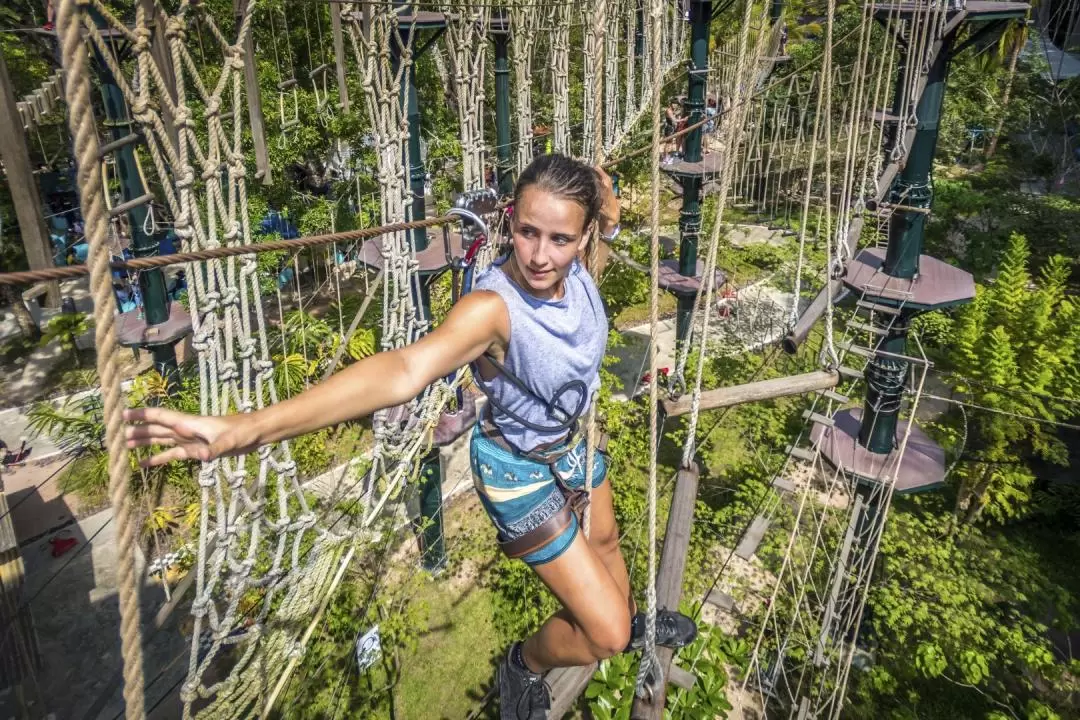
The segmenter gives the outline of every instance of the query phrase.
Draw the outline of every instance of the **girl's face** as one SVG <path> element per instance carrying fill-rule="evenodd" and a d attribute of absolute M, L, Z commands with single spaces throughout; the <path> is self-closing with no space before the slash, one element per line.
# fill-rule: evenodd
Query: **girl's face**
<path fill-rule="evenodd" d="M 576 258 L 586 245 L 588 238 L 585 227 L 585 209 L 575 201 L 554 195 L 531 185 L 524 190 L 515 205 L 511 225 L 514 252 L 512 256 L 519 280 L 528 291 L 542 299 L 553 299 L 561 296 L 563 284 Z"/>

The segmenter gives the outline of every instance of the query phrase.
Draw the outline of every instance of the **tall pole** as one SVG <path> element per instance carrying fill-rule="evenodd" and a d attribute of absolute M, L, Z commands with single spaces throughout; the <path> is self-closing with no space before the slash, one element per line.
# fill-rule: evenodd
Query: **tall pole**
<path fill-rule="evenodd" d="M 443 530 L 442 503 L 442 476 L 439 450 L 435 447 L 421 460 L 418 488 L 419 514 L 414 523 L 420 535 L 422 567 L 435 574 L 447 565 Z M 421 150 L 421 117 L 416 82 L 416 63 L 423 51 L 415 48 L 418 30 L 400 28 L 405 42 L 413 45 L 413 56 L 406 75 L 406 84 L 402 89 L 401 101 L 405 108 L 409 132 L 405 161 L 407 165 L 411 193 L 410 220 L 423 220 L 425 216 L 425 170 Z M 417 312 L 421 319 L 429 323 L 432 319 L 431 305 L 427 274 L 421 270 L 414 287 Z M 426 228 L 413 229 L 409 235 L 414 253 L 421 253 L 430 245 Z M 393 49 L 391 61 L 396 64 L 401 60 Z"/>
<path fill-rule="evenodd" d="M 509 195 L 513 189 L 510 119 L 510 71 L 508 57 L 509 31 L 494 32 L 495 52 L 495 73 L 497 165 L 497 175 L 500 195 Z"/>
<path fill-rule="evenodd" d="M 708 55 L 712 9 L 712 0 L 693 0 L 690 4 L 691 38 L 691 70 L 688 83 L 688 96 L 684 106 L 688 125 L 694 125 L 704 118 L 706 84 L 708 68 Z M 683 190 L 683 202 L 680 214 L 680 235 L 679 274 L 688 277 L 696 277 L 698 246 L 701 229 L 701 202 L 702 174 L 683 175 L 679 177 Z M 684 293 L 678 296 L 677 327 L 677 343 L 681 345 L 689 336 L 695 299 L 693 295 Z M 689 163 L 698 163 L 702 161 L 702 128 L 698 127 L 688 133 L 684 139 L 684 160 Z"/>
<path fill-rule="evenodd" d="M 273 183 L 272 172 L 269 160 L 264 127 L 264 118 L 255 64 L 256 60 L 253 41 L 254 25 L 246 35 L 243 43 L 245 90 L 256 163 L 255 177 L 267 186 Z M 234 10 L 238 28 L 248 8 L 248 0 L 234 0 Z"/>
<path fill-rule="evenodd" d="M 893 203 L 919 210 L 897 210 L 890 216 L 888 245 L 882 271 L 892 278 L 913 279 L 919 271 L 919 259 L 923 248 L 926 219 L 932 202 L 931 174 L 948 71 L 953 35 L 945 38 L 941 49 L 930 68 L 924 92 L 918 102 L 918 126 L 906 165 L 894 184 L 890 198 Z M 883 320 L 878 324 L 887 334 L 878 347 L 881 351 L 868 364 L 866 370 L 867 389 L 859 435 L 859 443 L 874 453 L 887 453 L 893 450 L 908 363 L 902 359 L 906 354 L 908 327 L 916 311 L 904 307 L 899 318 L 889 321 Z M 894 109 L 904 111 L 899 102 L 903 90 L 898 87 Z M 907 82 L 906 72 L 901 68 L 899 83 Z"/>
<path fill-rule="evenodd" d="M 770 7 L 770 26 L 773 26 L 782 19 L 784 8 L 784 0 L 772 0 Z"/>
<path fill-rule="evenodd" d="M 350 113 L 350 103 L 346 79 L 346 65 L 340 4 L 332 1 L 329 5 L 335 60 L 339 97 L 339 104 L 344 113 Z"/>
<path fill-rule="evenodd" d="M 0 134 L 0 155 L 14 206 L 20 234 L 30 270 L 42 270 L 54 267 L 52 246 L 44 218 L 44 211 L 37 179 L 33 173 L 22 123 L 17 106 L 17 101 L 5 61 L 0 53 L 0 126 L 5 128 Z M 50 307 L 60 306 L 59 286 L 56 281 L 48 282 L 47 303 Z"/>
<path fill-rule="evenodd" d="M 123 203 L 128 206 L 127 212 L 132 242 L 132 252 L 136 259 L 155 256 L 159 254 L 160 231 L 156 237 L 149 232 L 149 202 L 136 159 L 133 143 L 129 141 L 134 129 L 123 94 L 115 78 L 96 49 L 95 54 L 101 94 L 112 141 L 121 145 L 114 152 L 114 166 L 118 176 Z M 146 326 L 165 324 L 170 318 L 170 304 L 163 271 L 157 268 L 139 271 L 138 280 Z M 169 344 L 150 346 L 155 366 L 164 379 L 177 378 L 177 363 L 174 345 Z M 99 27 L 105 27 L 105 18 L 94 16 Z"/>
<path fill-rule="evenodd" d="M 408 172 L 411 195 L 411 221 L 418 221 L 425 219 L 425 170 L 421 150 L 421 119 L 416 82 L 416 63 L 418 59 L 414 57 L 409 67 L 407 75 L 407 84 L 405 88 L 409 134 L 408 143 Z M 418 228 L 410 231 L 414 250 L 419 253 L 428 247 L 427 228 Z"/>

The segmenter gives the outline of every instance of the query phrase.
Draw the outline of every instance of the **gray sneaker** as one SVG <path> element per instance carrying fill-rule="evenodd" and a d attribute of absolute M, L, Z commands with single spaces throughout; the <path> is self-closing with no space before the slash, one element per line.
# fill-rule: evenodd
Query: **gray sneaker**
<path fill-rule="evenodd" d="M 500 664 L 498 671 L 498 682 L 500 701 L 500 720 L 545 720 L 551 705 L 550 694 L 542 675 L 536 674 L 522 669 L 511 659 L 516 643 L 510 649 Z"/>
<path fill-rule="evenodd" d="M 687 646 L 697 638 L 697 627 L 692 619 L 678 612 L 661 608 L 657 610 L 656 625 L 656 646 L 677 649 Z M 645 637 L 646 621 L 645 614 L 640 612 L 632 619 L 631 638 L 625 653 L 643 648 L 645 644 Z"/>

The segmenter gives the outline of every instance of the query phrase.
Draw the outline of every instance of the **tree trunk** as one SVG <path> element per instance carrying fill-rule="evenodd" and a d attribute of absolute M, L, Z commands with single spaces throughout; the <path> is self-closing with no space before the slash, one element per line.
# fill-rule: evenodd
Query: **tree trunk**
<path fill-rule="evenodd" d="M 1001 114 L 985 154 L 985 159 L 988 163 L 995 155 L 1000 135 L 1003 130 L 1005 122 L 1005 115 L 1009 105 L 1019 57 L 1022 48 L 1026 39 L 1026 31 L 1014 45 L 1001 104 Z"/>
<path fill-rule="evenodd" d="M 975 523 L 979 518 L 985 506 L 984 499 L 990 485 L 992 477 L 993 465 L 987 464 L 981 478 L 969 496 L 962 523 L 968 525 Z"/>
<path fill-rule="evenodd" d="M 25 339 L 36 342 L 41 336 L 41 332 L 26 307 L 17 289 L 9 285 L 0 286 L 0 301 L 10 306 L 21 333 Z"/>

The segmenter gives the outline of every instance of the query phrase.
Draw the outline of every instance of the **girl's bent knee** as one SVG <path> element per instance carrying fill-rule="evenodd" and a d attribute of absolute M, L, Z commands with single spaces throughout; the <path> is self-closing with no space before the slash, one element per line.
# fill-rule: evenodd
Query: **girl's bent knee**
<path fill-rule="evenodd" d="M 586 635 L 598 660 L 606 659 L 623 652 L 629 644 L 631 636 L 631 622 L 628 612 L 624 609 L 620 612 L 612 613 L 612 617 L 605 619 L 603 623 L 587 630 Z"/>

